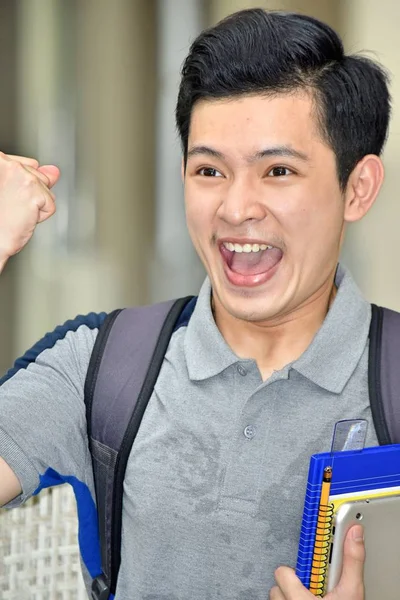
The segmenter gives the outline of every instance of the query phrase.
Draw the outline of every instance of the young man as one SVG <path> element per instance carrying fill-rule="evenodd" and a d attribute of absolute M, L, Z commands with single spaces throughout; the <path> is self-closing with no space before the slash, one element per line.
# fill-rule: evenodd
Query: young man
<path fill-rule="evenodd" d="M 386 76 L 379 66 L 364 58 L 344 55 L 341 41 L 329 27 L 309 17 L 254 9 L 237 13 L 196 38 L 184 65 L 176 115 L 183 148 L 183 175 L 188 228 L 208 275 L 189 321 L 173 334 L 160 374 L 131 453 L 126 472 L 123 509 L 122 556 L 116 599 L 176 600 L 239 599 L 307 600 L 313 598 L 287 566 L 295 566 L 309 455 L 329 449 L 334 423 L 343 418 L 366 418 L 370 422 L 368 445 L 377 445 L 368 399 L 367 372 L 370 306 L 338 259 L 347 223 L 362 219 L 375 201 L 383 179 L 381 155 L 389 120 L 389 97 Z M 0 502 L 17 506 L 43 485 L 49 468 L 78 482 L 88 510 L 93 504 L 93 477 L 87 437 L 83 391 L 89 358 L 104 315 L 89 315 L 67 323 L 43 339 L 4 379 L 0 396 Z M 23 157 L 0 156 L 0 242 L 2 265 L 28 242 L 37 224 L 55 213 L 54 197 L 50 190 L 59 177 L 58 169 Z M 356 526 L 346 539 L 345 566 L 339 586 L 329 596 L 330 600 L 362 600 L 363 531 Z M 89 549 L 81 547 L 87 569 Z"/>

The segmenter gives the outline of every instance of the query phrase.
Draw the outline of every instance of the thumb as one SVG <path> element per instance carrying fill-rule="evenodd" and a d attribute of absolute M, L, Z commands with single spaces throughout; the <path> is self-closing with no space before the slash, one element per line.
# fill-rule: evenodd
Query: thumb
<path fill-rule="evenodd" d="M 347 534 L 344 545 L 342 574 L 337 587 L 346 598 L 353 600 L 362 600 L 364 588 L 363 581 L 363 574 L 365 558 L 365 552 L 363 528 L 359 525 L 350 528 Z"/>
<path fill-rule="evenodd" d="M 38 167 L 38 171 L 43 174 L 48 178 L 49 182 L 48 187 L 52 188 L 58 180 L 60 176 L 60 171 L 58 167 L 54 165 L 45 165 Z"/>

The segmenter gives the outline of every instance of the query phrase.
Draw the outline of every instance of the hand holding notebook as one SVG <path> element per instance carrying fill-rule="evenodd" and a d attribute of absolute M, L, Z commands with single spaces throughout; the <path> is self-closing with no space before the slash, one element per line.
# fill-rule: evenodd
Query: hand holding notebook
<path fill-rule="evenodd" d="M 334 590 L 325 596 L 325 600 L 364 600 L 363 571 L 365 555 L 363 540 L 363 531 L 361 526 L 355 526 L 350 529 L 347 535 L 344 547 L 343 566 L 343 570 L 341 578 L 338 584 Z M 302 583 L 293 570 L 288 567 L 280 567 L 276 572 L 276 576 L 277 586 L 272 589 L 270 595 L 270 600 L 313 600 L 315 597 Z"/>
<path fill-rule="evenodd" d="M 314 596 L 330 598 L 335 598 L 328 592 L 334 575 L 338 575 L 342 566 L 337 560 L 337 548 L 341 549 L 338 537 L 338 525 L 342 514 L 349 510 L 353 510 L 353 522 L 359 522 L 364 518 L 367 557 L 364 576 L 365 586 L 365 600 L 375 600 L 382 598 L 386 600 L 398 600 L 398 591 L 400 587 L 400 556 L 397 551 L 400 535 L 400 445 L 389 445 L 353 451 L 334 452 L 315 455 L 311 457 L 301 532 L 296 572 L 303 584 Z M 331 480 L 326 482 L 327 467 L 331 474 Z M 356 506 L 367 508 L 354 510 Z M 382 513 L 382 503 L 386 508 Z"/>

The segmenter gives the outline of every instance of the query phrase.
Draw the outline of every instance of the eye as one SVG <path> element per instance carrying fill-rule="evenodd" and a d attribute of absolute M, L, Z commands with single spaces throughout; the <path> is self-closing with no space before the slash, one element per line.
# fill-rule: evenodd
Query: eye
<path fill-rule="evenodd" d="M 218 171 L 214 168 L 208 167 L 203 167 L 197 171 L 197 174 L 206 177 L 223 177 L 223 175 Z"/>
<path fill-rule="evenodd" d="M 292 170 L 286 167 L 282 166 L 274 166 L 267 174 L 268 177 L 281 177 L 293 174 Z"/>

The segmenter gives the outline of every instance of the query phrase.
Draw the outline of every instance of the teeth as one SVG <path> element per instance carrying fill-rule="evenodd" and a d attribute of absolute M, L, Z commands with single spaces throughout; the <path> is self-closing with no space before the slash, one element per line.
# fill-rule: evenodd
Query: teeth
<path fill-rule="evenodd" d="M 236 243 L 234 244 L 230 242 L 224 242 L 224 246 L 231 252 L 243 253 L 241 252 L 247 253 L 263 251 L 269 249 L 273 247 L 265 244 L 248 244 L 241 245 Z"/>

